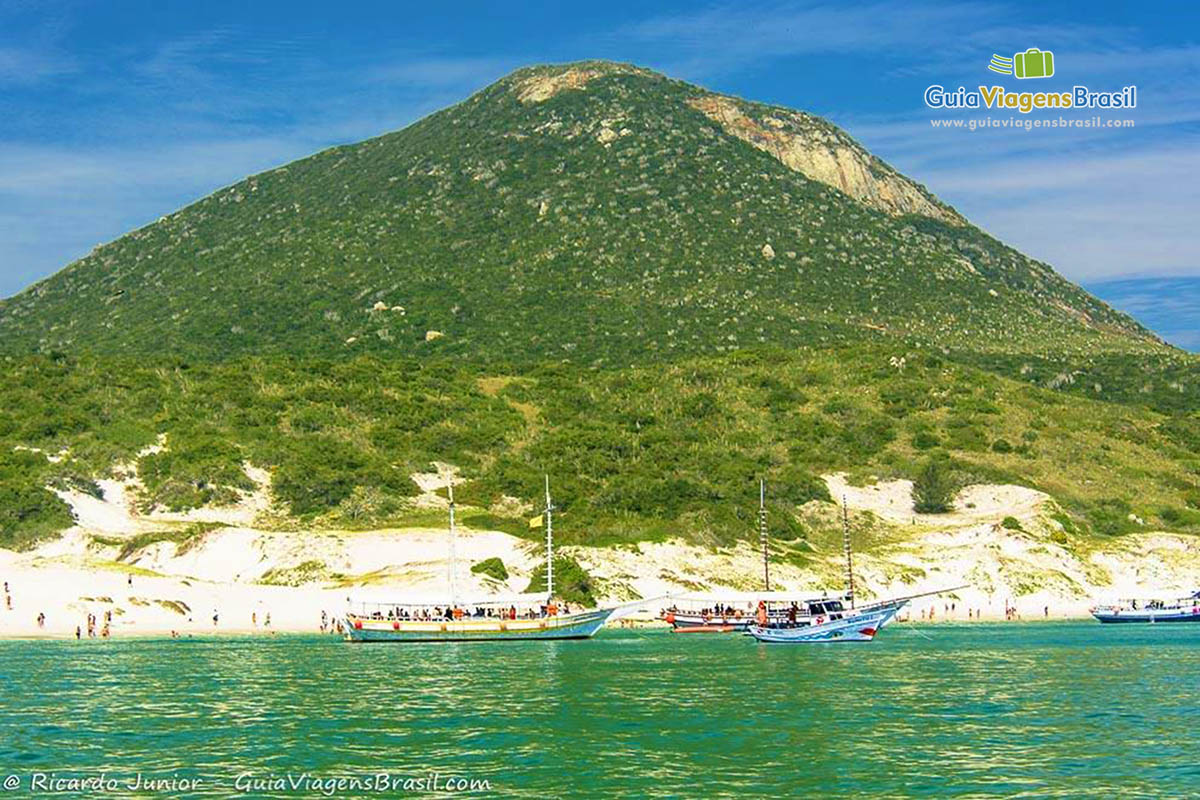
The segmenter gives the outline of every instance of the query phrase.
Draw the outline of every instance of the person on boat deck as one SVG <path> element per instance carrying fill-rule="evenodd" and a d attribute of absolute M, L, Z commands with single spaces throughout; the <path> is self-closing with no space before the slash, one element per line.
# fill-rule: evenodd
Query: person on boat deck
<path fill-rule="evenodd" d="M 796 603 L 792 602 L 787 613 L 789 625 L 790 624 L 794 625 L 797 621 L 798 607 Z"/>

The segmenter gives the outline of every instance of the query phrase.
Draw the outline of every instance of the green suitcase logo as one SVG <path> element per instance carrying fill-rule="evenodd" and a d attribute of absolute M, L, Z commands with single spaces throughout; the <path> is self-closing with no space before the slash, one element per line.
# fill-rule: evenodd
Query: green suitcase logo
<path fill-rule="evenodd" d="M 1042 51 L 1036 48 L 1031 48 L 1023 53 L 1018 53 L 1013 56 L 1014 74 L 1018 79 L 1047 78 L 1054 75 L 1054 60 L 1052 51 Z"/>

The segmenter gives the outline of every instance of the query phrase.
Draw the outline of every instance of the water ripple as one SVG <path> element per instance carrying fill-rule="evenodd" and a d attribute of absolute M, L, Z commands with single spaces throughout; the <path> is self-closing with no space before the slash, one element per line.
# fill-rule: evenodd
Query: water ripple
<path fill-rule="evenodd" d="M 0 674 L 8 675 L 0 701 L 0 767 L 82 773 L 96 771 L 214 776 L 292 771 L 331 776 L 387 772 L 417 776 L 432 772 L 489 779 L 501 796 L 744 797 L 748 796 L 1111 797 L 1186 796 L 1198 783 L 1190 739 L 1200 719 L 1200 630 L 1108 628 L 1085 624 L 933 625 L 922 638 L 899 626 L 865 646 L 790 647 L 758 645 L 742 637 L 692 637 L 646 632 L 611 632 L 587 642 L 351 646 L 331 638 L 278 636 L 267 639 L 0 642 Z M 231 794 L 213 786 L 212 797 Z"/>

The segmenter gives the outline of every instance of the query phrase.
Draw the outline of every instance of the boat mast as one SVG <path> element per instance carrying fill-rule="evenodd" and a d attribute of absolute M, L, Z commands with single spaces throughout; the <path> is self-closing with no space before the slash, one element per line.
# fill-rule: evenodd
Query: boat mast
<path fill-rule="evenodd" d="M 846 562 L 847 596 L 853 609 L 855 605 L 854 586 L 852 556 L 848 524 L 848 515 L 845 495 L 843 495 L 842 504 L 843 542 Z"/>
<path fill-rule="evenodd" d="M 452 478 L 448 478 L 447 482 L 449 505 L 449 558 L 448 573 L 450 592 L 450 597 L 452 608 L 457 608 L 457 585 L 456 542 L 455 507 Z"/>
<path fill-rule="evenodd" d="M 552 527 L 552 515 L 553 507 L 550 494 L 548 475 L 545 475 L 545 505 L 546 527 L 546 561 L 547 593 L 549 598 L 553 600 L 553 550 Z"/>
<path fill-rule="evenodd" d="M 760 502 L 759 517 L 760 539 L 763 561 L 765 591 L 770 591 L 769 562 L 769 548 L 767 524 L 767 514 L 765 506 L 765 479 L 760 479 Z"/>

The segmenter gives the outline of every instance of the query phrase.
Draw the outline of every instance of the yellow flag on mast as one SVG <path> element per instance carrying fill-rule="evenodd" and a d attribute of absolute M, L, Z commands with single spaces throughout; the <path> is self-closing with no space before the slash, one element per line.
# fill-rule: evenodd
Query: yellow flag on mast
<path fill-rule="evenodd" d="M 530 519 L 529 522 L 529 526 L 531 529 L 536 528 L 541 528 L 544 524 L 544 515 L 540 515 Z"/>

